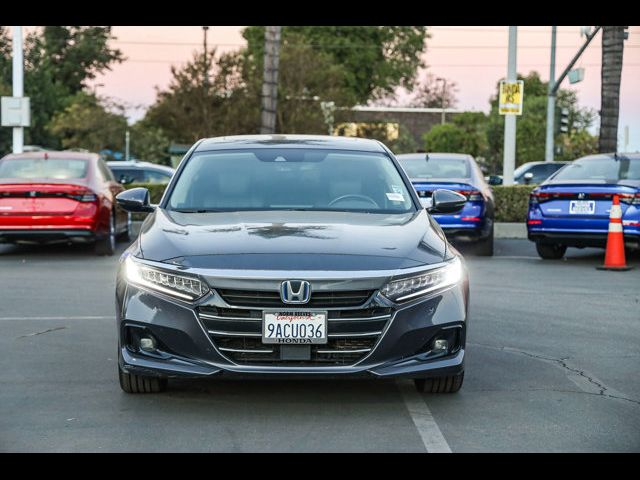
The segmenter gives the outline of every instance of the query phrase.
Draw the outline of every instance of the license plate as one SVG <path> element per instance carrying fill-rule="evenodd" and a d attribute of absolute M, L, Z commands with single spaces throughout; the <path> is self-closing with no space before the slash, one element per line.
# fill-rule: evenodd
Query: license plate
<path fill-rule="evenodd" d="M 570 201 L 569 212 L 571 214 L 595 214 L 595 201 L 577 200 Z"/>
<path fill-rule="evenodd" d="M 263 312 L 262 344 L 327 344 L 327 312 L 292 311 L 276 312 Z"/>

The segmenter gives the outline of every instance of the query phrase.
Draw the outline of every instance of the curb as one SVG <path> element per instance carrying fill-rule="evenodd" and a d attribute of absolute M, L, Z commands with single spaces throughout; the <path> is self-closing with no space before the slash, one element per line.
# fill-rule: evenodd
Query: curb
<path fill-rule="evenodd" d="M 502 222 L 498 222 L 494 224 L 494 238 L 509 239 L 527 239 L 527 228 L 525 222 L 519 223 Z"/>

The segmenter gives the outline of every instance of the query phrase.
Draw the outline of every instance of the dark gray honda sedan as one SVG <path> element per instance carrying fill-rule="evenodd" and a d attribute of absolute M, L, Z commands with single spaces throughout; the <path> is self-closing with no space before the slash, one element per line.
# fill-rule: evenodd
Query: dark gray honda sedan
<path fill-rule="evenodd" d="M 185 156 L 158 205 L 150 205 L 148 191 L 139 187 L 118 194 L 117 202 L 129 212 L 149 212 L 137 239 L 121 257 L 116 288 L 120 386 L 128 394 L 164 391 L 170 377 L 275 377 L 279 378 L 398 377 L 413 378 L 419 391 L 458 392 L 463 380 L 469 290 L 467 273 L 461 255 L 448 243 L 442 230 L 420 203 L 413 187 L 390 150 L 378 141 L 325 136 L 269 135 L 213 138 L 198 141 Z M 444 213 L 460 210 L 467 198 L 449 190 L 435 190 L 430 211 Z"/>

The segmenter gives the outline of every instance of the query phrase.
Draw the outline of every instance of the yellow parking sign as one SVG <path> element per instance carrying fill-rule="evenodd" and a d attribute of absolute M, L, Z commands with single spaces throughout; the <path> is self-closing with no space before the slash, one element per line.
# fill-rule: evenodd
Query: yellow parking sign
<path fill-rule="evenodd" d="M 520 81 L 512 82 L 502 81 L 500 82 L 499 103 L 499 114 L 504 115 L 521 115 L 522 111 L 524 88 L 524 83 L 521 79 Z"/>

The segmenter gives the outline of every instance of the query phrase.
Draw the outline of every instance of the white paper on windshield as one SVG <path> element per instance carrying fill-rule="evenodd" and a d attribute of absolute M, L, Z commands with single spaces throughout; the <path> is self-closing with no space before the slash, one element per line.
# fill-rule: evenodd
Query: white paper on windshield
<path fill-rule="evenodd" d="M 386 193 L 387 198 L 391 201 L 396 201 L 403 202 L 404 200 L 404 198 L 402 194 L 401 193 L 397 193 L 393 192 L 395 193 Z"/>

